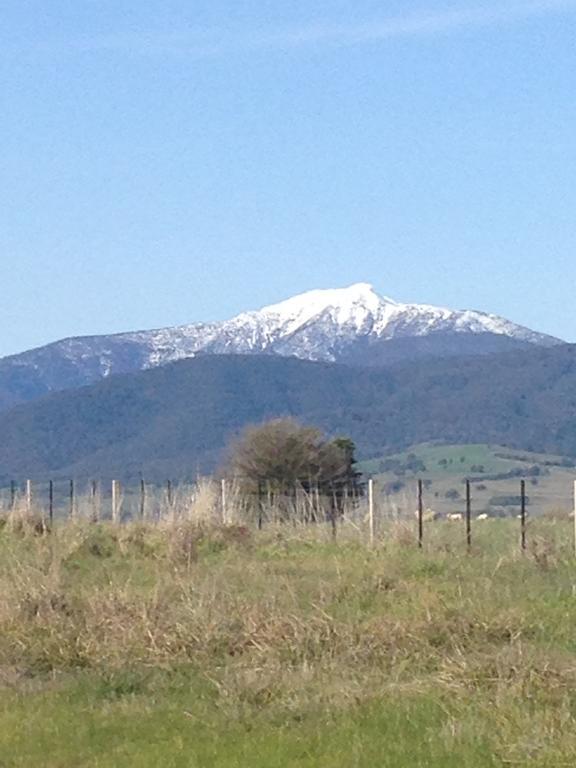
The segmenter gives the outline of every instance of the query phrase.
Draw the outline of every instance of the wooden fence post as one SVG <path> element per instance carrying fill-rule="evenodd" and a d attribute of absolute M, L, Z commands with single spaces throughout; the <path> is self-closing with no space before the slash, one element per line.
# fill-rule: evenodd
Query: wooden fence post
<path fill-rule="evenodd" d="M 98 486 L 97 481 L 93 480 L 91 483 L 91 499 L 92 517 L 92 521 L 96 523 L 99 519 L 100 513 L 99 515 L 98 490 Z"/>
<path fill-rule="evenodd" d="M 225 478 L 221 478 L 221 502 L 222 522 L 223 526 L 227 524 L 227 498 L 226 491 L 227 491 Z"/>
<path fill-rule="evenodd" d="M 29 478 L 26 481 L 26 511 L 29 516 L 32 511 L 32 482 Z"/>
<path fill-rule="evenodd" d="M 174 500 L 173 484 L 171 480 L 168 480 L 166 484 L 167 501 L 168 505 L 168 509 L 170 520 L 174 523 L 176 519 L 176 510 Z"/>
<path fill-rule="evenodd" d="M 119 510 L 119 499 L 120 495 L 119 480 L 112 480 L 112 520 L 114 524 L 118 524 Z"/>
<path fill-rule="evenodd" d="M 334 544 L 337 540 L 337 517 L 338 507 L 335 493 L 332 487 L 331 510 L 331 525 L 332 537 Z"/>
<path fill-rule="evenodd" d="M 574 517 L 574 537 L 575 557 L 576 555 L 576 480 L 574 483 L 574 509 L 573 513 Z"/>
<path fill-rule="evenodd" d="M 374 505 L 374 481 L 371 477 L 368 481 L 368 503 L 369 525 L 369 538 L 370 546 L 373 547 L 375 543 L 375 528 Z"/>
<path fill-rule="evenodd" d="M 146 486 L 144 478 L 141 478 L 140 483 L 140 517 L 143 522 L 146 518 Z"/>

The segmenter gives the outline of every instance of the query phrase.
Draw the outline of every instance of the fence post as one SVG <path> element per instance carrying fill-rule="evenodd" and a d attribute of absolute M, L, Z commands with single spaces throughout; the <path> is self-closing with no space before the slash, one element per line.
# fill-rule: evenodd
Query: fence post
<path fill-rule="evenodd" d="M 16 503 L 16 484 L 14 480 L 12 480 L 10 484 L 10 511 L 14 511 Z"/>
<path fill-rule="evenodd" d="M 167 498 L 168 504 L 171 509 L 172 506 L 173 497 L 172 486 L 172 481 L 168 480 L 166 485 L 167 489 Z"/>
<path fill-rule="evenodd" d="M 72 478 L 69 485 L 69 514 L 70 518 L 75 518 L 75 484 Z"/>
<path fill-rule="evenodd" d="M 112 520 L 114 524 L 118 524 L 119 504 L 119 480 L 112 480 Z"/>
<path fill-rule="evenodd" d="M 574 509 L 573 513 L 574 517 L 574 537 L 575 557 L 576 555 L 576 480 L 574 483 Z"/>
<path fill-rule="evenodd" d="M 262 504 L 263 506 L 262 497 L 262 482 L 258 480 L 258 530 L 262 530 L 263 524 L 263 511 Z"/>
<path fill-rule="evenodd" d="M 51 526 L 54 519 L 54 484 L 53 480 L 49 480 L 49 520 Z"/>
<path fill-rule="evenodd" d="M 26 481 L 26 511 L 29 516 L 32 511 L 32 482 L 29 478 Z"/>
<path fill-rule="evenodd" d="M 99 521 L 98 490 L 97 481 L 93 480 L 91 483 L 91 497 L 92 517 L 92 521 L 96 523 Z"/>
<path fill-rule="evenodd" d="M 332 493 L 331 500 L 331 525 L 332 537 L 335 544 L 337 540 L 337 515 L 338 507 L 335 492 L 333 486 L 331 488 Z"/>
<path fill-rule="evenodd" d="M 140 517 L 143 522 L 146 518 L 146 485 L 143 476 L 140 481 Z"/>
<path fill-rule="evenodd" d="M 222 522 L 223 526 L 227 524 L 227 507 L 226 482 L 225 478 L 221 478 L 221 502 Z"/>
<path fill-rule="evenodd" d="M 375 528 L 374 505 L 374 481 L 371 477 L 368 481 L 368 502 L 369 524 L 369 536 L 370 546 L 373 547 L 375 543 Z"/>
<path fill-rule="evenodd" d="M 423 546 L 423 482 L 421 478 L 418 482 L 418 546 L 421 550 Z"/>
<path fill-rule="evenodd" d="M 526 549 L 526 483 L 524 479 L 521 482 L 521 550 L 523 554 Z"/>
<path fill-rule="evenodd" d="M 467 550 L 470 552 L 472 545 L 471 522 L 471 487 L 470 480 L 466 479 L 466 534 Z"/>

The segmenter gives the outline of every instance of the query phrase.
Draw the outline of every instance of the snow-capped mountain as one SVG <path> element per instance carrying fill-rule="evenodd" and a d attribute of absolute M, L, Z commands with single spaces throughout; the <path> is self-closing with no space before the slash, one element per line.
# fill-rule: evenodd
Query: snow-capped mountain
<path fill-rule="evenodd" d="M 562 341 L 533 331 L 496 316 L 471 310 L 458 311 L 421 304 L 403 304 L 377 294 L 370 284 L 359 283 L 343 289 L 314 290 L 257 311 L 243 313 L 227 321 L 113 335 L 68 339 L 0 360 L 0 408 L 35 398 L 49 392 L 81 386 L 113 374 L 146 369 L 202 354 L 268 354 L 297 357 L 315 361 L 340 362 L 371 365 L 428 355 L 483 354 L 530 345 L 552 346 Z"/>
<path fill-rule="evenodd" d="M 306 359 L 336 362 L 353 346 L 360 341 L 371 343 L 411 337 L 422 337 L 434 334 L 490 334 L 532 344 L 554 344 L 556 340 L 495 316 L 473 311 L 457 311 L 426 305 L 402 304 L 388 298 L 379 296 L 370 284 L 360 283 L 344 289 L 310 291 L 256 312 L 245 313 L 216 327 L 213 336 L 203 348 L 206 352 L 269 353 L 294 356 Z"/>

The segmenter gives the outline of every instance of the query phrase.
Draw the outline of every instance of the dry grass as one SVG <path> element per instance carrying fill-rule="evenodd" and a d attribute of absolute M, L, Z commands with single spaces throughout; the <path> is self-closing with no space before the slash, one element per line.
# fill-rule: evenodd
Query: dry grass
<path fill-rule="evenodd" d="M 416 551 L 413 527 L 395 523 L 385 530 L 373 551 L 362 544 L 356 523 L 341 531 L 339 543 L 332 543 L 329 526 L 268 525 L 261 533 L 243 524 L 216 525 L 218 506 L 208 488 L 194 499 L 182 500 L 179 514 L 161 524 L 94 525 L 78 520 L 43 530 L 36 517 L 14 516 L 0 529 L 0 684 L 22 696 L 78 675 L 123 675 L 130 670 L 171 672 L 189 668 L 204 682 L 223 717 L 234 722 L 263 711 L 271 722 L 309 713 L 343 713 L 389 701 L 431 700 L 444 713 L 437 737 L 442 744 L 479 739 L 490 745 L 490 754 L 505 763 L 555 765 L 576 755 L 576 661 L 572 630 L 576 614 L 574 570 L 567 522 L 551 520 L 531 524 L 529 550 L 523 558 L 518 551 L 515 521 L 496 521 L 478 529 L 474 551 L 467 555 L 459 527 L 446 522 L 428 528 L 425 552 Z"/>

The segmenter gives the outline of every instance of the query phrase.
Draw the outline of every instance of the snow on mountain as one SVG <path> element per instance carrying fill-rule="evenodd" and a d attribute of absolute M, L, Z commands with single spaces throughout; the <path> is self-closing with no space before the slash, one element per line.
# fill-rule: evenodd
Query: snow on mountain
<path fill-rule="evenodd" d="M 360 340 L 364 343 L 439 334 L 490 334 L 509 338 L 524 343 L 550 345 L 559 341 L 496 316 L 474 311 L 458 311 L 427 305 L 399 303 L 389 298 L 379 296 L 370 284 L 358 283 L 347 288 L 310 291 L 256 311 L 243 313 L 223 323 L 199 324 L 117 337 L 142 342 L 151 348 L 148 365 L 152 366 L 191 356 L 199 352 L 218 354 L 227 353 L 250 353 L 289 355 L 319 361 L 336 361 L 346 349 Z"/>
<path fill-rule="evenodd" d="M 535 332 L 497 316 L 469 310 L 458 311 L 421 304 L 403 304 L 377 294 L 369 283 L 359 283 L 343 289 L 313 290 L 256 311 L 245 312 L 225 322 L 199 323 L 178 327 L 113 335 L 68 339 L 0 360 L 0 409 L 57 390 L 81 386 L 116 373 L 123 373 L 154 367 L 201 354 L 274 354 L 318 361 L 378 364 L 391 359 L 409 359 L 422 354 L 480 354 L 529 345 L 549 346 L 560 343 L 558 339 Z"/>

